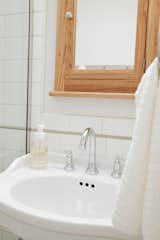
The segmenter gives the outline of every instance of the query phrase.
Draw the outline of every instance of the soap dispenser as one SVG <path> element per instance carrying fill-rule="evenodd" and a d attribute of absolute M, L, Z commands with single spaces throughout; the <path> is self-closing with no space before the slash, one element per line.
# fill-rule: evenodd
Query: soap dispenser
<path fill-rule="evenodd" d="M 48 147 L 46 143 L 46 135 L 44 131 L 44 125 L 40 124 L 37 126 L 37 130 L 33 135 L 33 140 L 31 146 L 30 164 L 31 167 L 34 168 L 42 168 L 47 166 L 48 160 Z"/>

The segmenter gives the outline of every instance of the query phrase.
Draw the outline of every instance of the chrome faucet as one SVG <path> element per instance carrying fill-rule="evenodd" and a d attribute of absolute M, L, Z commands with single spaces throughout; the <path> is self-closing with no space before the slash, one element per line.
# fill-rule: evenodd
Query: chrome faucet
<path fill-rule="evenodd" d="M 85 129 L 81 137 L 80 144 L 80 148 L 82 149 L 86 149 L 87 144 L 88 140 L 90 140 L 89 143 L 89 162 L 87 167 L 86 172 L 87 173 L 91 175 L 95 175 L 99 173 L 98 168 L 97 170 L 96 157 L 96 134 L 93 128 L 88 128 L 86 129 Z"/>

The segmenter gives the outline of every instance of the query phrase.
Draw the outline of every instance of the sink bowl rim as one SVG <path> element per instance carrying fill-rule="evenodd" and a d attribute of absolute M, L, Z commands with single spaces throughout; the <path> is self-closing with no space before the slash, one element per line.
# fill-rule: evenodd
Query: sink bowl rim
<path fill-rule="evenodd" d="M 24 166 L 21 168 L 14 171 L 6 171 L 0 175 L 0 189 L 4 188 L 0 192 L 0 213 L 4 214 L 18 222 L 20 222 L 40 228 L 42 228 L 46 231 L 73 234 L 86 236 L 86 235 L 90 236 L 107 237 L 117 236 L 117 232 L 114 228 L 111 219 L 99 221 L 89 219 L 89 221 L 85 221 L 80 218 L 60 217 L 59 215 L 53 214 L 53 216 L 49 218 L 39 210 L 27 207 L 14 200 L 11 195 L 10 192 L 11 187 L 15 186 L 18 182 L 39 177 L 63 177 L 74 178 L 79 179 L 77 178 L 82 178 L 82 172 L 76 171 L 69 173 L 64 172 L 62 169 L 56 169 L 49 171 L 41 170 L 43 171 L 31 170 Z M 106 183 L 119 185 L 119 182 L 105 175 L 105 179 L 103 176 L 97 176 L 95 181 Z M 83 176 L 90 180 L 95 179 L 95 176 Z M 121 235 L 124 236 L 124 234 Z"/>
<path fill-rule="evenodd" d="M 47 214 L 43 214 L 43 212 L 39 210 L 28 207 L 13 199 L 9 190 L 21 181 L 24 181 L 37 178 L 38 177 L 46 178 L 50 177 L 52 178 L 57 177 L 63 177 L 74 178 L 78 179 L 82 175 L 77 172 L 67 174 L 64 172 L 58 170 L 54 171 L 54 174 L 48 174 L 42 176 L 41 171 L 37 172 L 32 170 L 33 176 L 28 176 L 28 170 L 22 169 L 13 174 L 9 173 L 4 174 L 0 177 L 1 181 L 3 177 L 3 179 L 0 183 L 5 181 L 5 187 L 3 193 L 0 190 L 0 212 L 9 216 L 13 218 L 17 221 L 22 221 L 33 226 L 39 227 L 43 227 L 43 229 L 51 231 L 62 232 L 62 227 L 65 232 L 69 233 L 73 232 L 80 235 L 82 231 L 84 235 L 95 236 L 94 232 L 99 236 L 106 236 L 106 234 L 114 232 L 113 225 L 111 219 L 101 220 L 96 221 L 96 219 L 91 220 L 91 219 L 87 220 L 81 218 L 75 217 L 77 218 L 61 216 L 56 214 L 52 214 L 52 216 L 48 216 Z M 96 181 L 101 182 L 108 183 L 108 181 L 112 184 L 117 184 L 117 182 L 110 179 L 110 178 L 103 180 L 103 178 L 97 178 Z M 93 179 L 93 176 L 84 176 L 88 179 Z M 12 181 L 14 177 L 14 182 Z M 0 186 L 1 188 L 1 183 Z"/>

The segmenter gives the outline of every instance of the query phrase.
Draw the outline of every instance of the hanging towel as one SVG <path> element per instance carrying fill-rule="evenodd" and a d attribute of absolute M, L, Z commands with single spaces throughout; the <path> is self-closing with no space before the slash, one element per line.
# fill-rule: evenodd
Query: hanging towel
<path fill-rule="evenodd" d="M 155 105 L 157 93 L 158 77 L 158 59 L 155 59 L 154 61 L 143 76 L 136 93 L 136 120 L 134 129 L 133 133 L 133 137 L 130 148 L 128 153 L 127 160 L 124 172 L 122 179 L 120 190 L 117 197 L 117 202 L 116 207 L 113 218 L 113 224 L 115 228 L 122 232 L 130 235 L 141 236 L 142 230 L 142 218 L 143 212 L 144 194 L 146 178 L 147 171 L 149 159 L 149 152 L 151 137 L 152 125 L 153 117 L 155 109 Z"/>
<path fill-rule="evenodd" d="M 154 116 L 152 133 L 151 142 L 151 147 L 149 157 L 149 162 L 147 178 L 146 183 L 143 212 L 143 239 L 146 240 L 159 240 L 160 238 L 160 86 L 158 89 L 158 93 L 155 110 L 155 116 Z"/>

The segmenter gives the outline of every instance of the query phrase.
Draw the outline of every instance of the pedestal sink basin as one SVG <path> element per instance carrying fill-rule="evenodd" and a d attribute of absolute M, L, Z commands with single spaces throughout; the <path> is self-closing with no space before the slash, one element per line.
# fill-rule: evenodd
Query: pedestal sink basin
<path fill-rule="evenodd" d="M 83 175 L 81 171 L 75 171 L 70 173 L 66 172 L 62 169 L 48 168 L 41 170 L 32 170 L 27 165 L 27 156 L 17 159 L 10 168 L 0 175 L 0 225 L 6 228 L 10 231 L 27 240 L 73 240 L 95 240 L 104 239 L 108 240 L 113 239 L 132 239 L 127 236 L 116 231 L 112 224 L 112 216 L 115 204 L 116 194 L 119 184 L 116 180 L 112 179 L 108 175 L 91 176 Z"/>
<path fill-rule="evenodd" d="M 14 200 L 27 207 L 37 210 L 41 211 L 45 214 L 52 218 L 53 214 L 63 218 L 71 218 L 71 220 L 87 221 L 91 221 L 92 219 L 103 220 L 105 221 L 112 213 L 114 202 L 112 199 L 115 194 L 115 189 L 112 184 L 108 185 L 108 194 L 102 196 L 104 189 L 103 183 L 99 182 L 84 181 L 84 183 L 77 178 L 73 176 L 66 177 L 66 176 L 49 176 L 47 177 L 35 178 L 22 181 L 14 185 L 11 190 L 11 196 Z"/>

